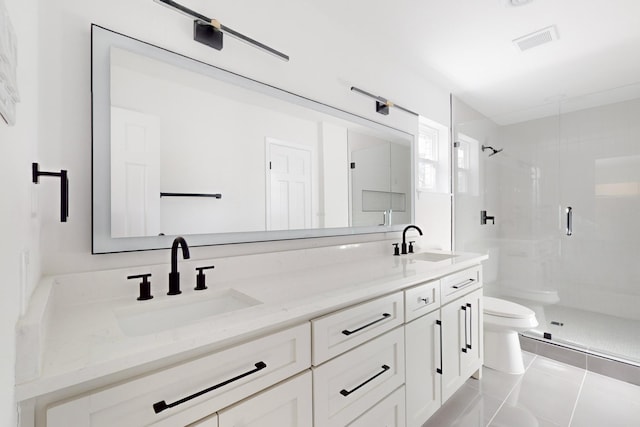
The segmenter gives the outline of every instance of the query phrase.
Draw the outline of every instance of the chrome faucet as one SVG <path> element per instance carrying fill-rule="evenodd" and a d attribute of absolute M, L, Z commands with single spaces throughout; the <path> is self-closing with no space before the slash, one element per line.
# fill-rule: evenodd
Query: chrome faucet
<path fill-rule="evenodd" d="M 406 236 L 406 232 L 410 229 L 416 229 L 422 237 L 423 234 L 420 228 L 415 225 L 408 225 L 403 231 L 403 239 L 401 249 L 401 254 L 403 254 L 404 255 L 408 253 L 407 251 Z M 411 244 L 410 248 L 410 252 L 413 252 L 413 247 Z"/>
<path fill-rule="evenodd" d="M 190 257 L 189 248 L 187 243 L 183 237 L 176 237 L 173 242 L 171 250 L 171 271 L 169 274 L 169 290 L 168 295 L 176 295 L 181 293 L 180 286 L 180 275 L 178 271 L 178 246 L 181 246 L 182 250 L 182 254 L 184 259 L 189 259 Z"/>

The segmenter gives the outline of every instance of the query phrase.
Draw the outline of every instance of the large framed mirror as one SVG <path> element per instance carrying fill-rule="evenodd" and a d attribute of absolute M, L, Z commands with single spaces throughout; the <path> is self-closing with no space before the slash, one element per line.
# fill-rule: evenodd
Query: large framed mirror
<path fill-rule="evenodd" d="M 185 235 L 193 246 L 306 238 L 382 232 L 399 230 L 414 219 L 414 135 L 244 77 L 92 24 L 93 190 L 93 253 L 103 253 L 168 248 L 176 235 Z"/>

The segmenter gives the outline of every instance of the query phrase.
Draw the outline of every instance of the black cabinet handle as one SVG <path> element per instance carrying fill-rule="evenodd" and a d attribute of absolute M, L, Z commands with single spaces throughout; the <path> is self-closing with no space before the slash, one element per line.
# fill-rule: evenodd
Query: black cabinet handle
<path fill-rule="evenodd" d="M 391 368 L 387 365 L 382 365 L 382 371 L 376 374 L 350 391 L 345 390 L 347 389 L 343 389 L 339 392 L 345 397 L 356 391 L 362 387 L 375 379 L 390 369 Z"/>
<path fill-rule="evenodd" d="M 475 279 L 469 279 L 452 286 L 453 289 L 461 289 L 474 283 L 475 281 Z"/>
<path fill-rule="evenodd" d="M 369 323 L 354 330 L 343 330 L 342 333 L 347 336 L 360 331 L 377 323 L 382 321 L 391 316 L 391 314 L 387 313 L 383 313 L 381 318 Z"/>
<path fill-rule="evenodd" d="M 464 304 L 461 308 L 464 312 L 464 334 L 465 338 L 464 345 L 461 350 L 461 351 L 465 353 L 467 352 L 468 342 L 468 334 L 467 323 L 468 325 L 467 318 L 467 308 Z"/>
<path fill-rule="evenodd" d="M 468 303 L 466 305 L 468 309 L 469 313 L 469 342 L 467 346 L 468 349 L 472 349 L 472 345 L 473 339 L 472 341 L 473 325 L 472 304 Z"/>
<path fill-rule="evenodd" d="M 208 388 L 186 397 L 176 401 L 172 403 L 167 404 L 164 400 L 153 404 L 153 409 L 156 414 L 168 409 L 179 405 L 209 392 L 217 389 L 243 378 L 255 373 L 261 370 L 266 368 L 268 366 L 263 362 L 261 361 L 255 364 L 255 369 L 244 373 Z"/>
<path fill-rule="evenodd" d="M 436 320 L 436 324 L 440 327 L 439 335 L 440 347 L 439 345 L 440 361 L 440 368 L 437 368 L 436 371 L 439 375 L 443 373 L 443 347 L 442 349 L 443 337 L 442 324 L 441 320 Z"/>

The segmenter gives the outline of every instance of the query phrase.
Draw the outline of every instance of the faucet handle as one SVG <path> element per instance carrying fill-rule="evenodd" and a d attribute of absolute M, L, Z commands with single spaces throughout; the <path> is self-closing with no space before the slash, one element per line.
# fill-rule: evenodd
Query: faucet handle
<path fill-rule="evenodd" d="M 411 241 L 409 242 L 408 253 L 414 253 L 414 248 L 413 243 L 414 245 L 415 241 Z"/>
<path fill-rule="evenodd" d="M 393 243 L 392 246 L 394 246 L 394 256 L 398 256 L 400 255 L 399 244 L 400 243 Z"/>
<path fill-rule="evenodd" d="M 140 301 L 152 299 L 153 297 L 151 294 L 151 284 L 148 278 L 153 274 L 149 273 L 145 274 L 126 276 L 128 280 L 135 279 L 142 279 L 139 285 L 140 289 L 140 296 L 136 299 Z"/>
<path fill-rule="evenodd" d="M 203 270 L 212 269 L 216 267 L 212 265 L 211 266 L 199 267 L 195 267 L 198 272 L 196 280 L 197 284 L 196 285 L 195 290 L 203 290 L 207 289 L 206 282 L 206 277 Z"/>

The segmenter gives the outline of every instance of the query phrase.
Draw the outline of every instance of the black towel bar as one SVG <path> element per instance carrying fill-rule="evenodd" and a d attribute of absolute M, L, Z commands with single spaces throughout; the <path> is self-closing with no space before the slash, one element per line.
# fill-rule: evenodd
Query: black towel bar
<path fill-rule="evenodd" d="M 69 183 L 67 170 L 60 170 L 60 172 L 53 172 L 39 171 L 39 163 L 32 163 L 32 182 L 38 185 L 40 176 L 51 176 L 60 178 L 60 218 L 61 222 L 67 222 L 69 214 Z"/>

